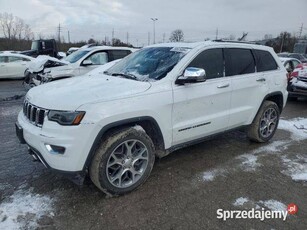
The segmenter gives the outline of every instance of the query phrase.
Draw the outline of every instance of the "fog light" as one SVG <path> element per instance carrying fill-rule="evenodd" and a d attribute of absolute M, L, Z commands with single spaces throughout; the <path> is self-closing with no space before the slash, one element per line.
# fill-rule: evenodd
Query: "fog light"
<path fill-rule="evenodd" d="M 52 145 L 46 144 L 45 143 L 46 149 L 47 149 L 49 153 L 54 154 L 64 154 L 65 150 L 65 147 Z"/>

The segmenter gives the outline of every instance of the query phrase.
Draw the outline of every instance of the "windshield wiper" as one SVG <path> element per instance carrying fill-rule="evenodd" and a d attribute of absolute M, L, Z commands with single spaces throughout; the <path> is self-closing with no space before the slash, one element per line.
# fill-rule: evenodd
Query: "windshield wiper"
<path fill-rule="evenodd" d="M 128 79 L 137 80 L 137 77 L 136 76 L 132 74 L 118 73 L 112 73 L 111 76 L 120 76 Z"/>

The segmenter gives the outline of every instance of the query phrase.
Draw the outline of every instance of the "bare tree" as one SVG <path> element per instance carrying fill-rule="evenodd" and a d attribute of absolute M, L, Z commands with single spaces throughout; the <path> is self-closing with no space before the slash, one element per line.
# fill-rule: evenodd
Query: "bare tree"
<path fill-rule="evenodd" d="M 10 40 L 13 39 L 18 39 L 20 40 L 26 38 L 24 39 L 29 39 L 34 36 L 28 24 L 25 24 L 24 20 L 20 18 L 15 16 L 15 17 L 11 14 L 4 12 L 6 13 L 0 13 L 0 24 L 4 37 Z"/>
<path fill-rule="evenodd" d="M 184 41 L 184 34 L 182 30 L 181 29 L 177 29 L 173 31 L 172 32 L 169 39 L 171 42 L 179 42 Z"/>
<path fill-rule="evenodd" d="M 31 29 L 29 25 L 27 24 L 25 24 L 24 31 L 24 38 L 27 40 L 33 40 L 34 38 L 34 34 Z"/>
<path fill-rule="evenodd" d="M 242 36 L 239 38 L 238 37 L 238 41 L 245 41 L 246 38 L 248 34 L 248 32 L 243 32 Z"/>
<path fill-rule="evenodd" d="M 5 38 L 11 39 L 12 33 L 13 22 L 14 18 L 12 14 L 9 14 L 5 12 L 6 13 L 1 13 L 0 16 L 0 22 L 3 33 Z"/>

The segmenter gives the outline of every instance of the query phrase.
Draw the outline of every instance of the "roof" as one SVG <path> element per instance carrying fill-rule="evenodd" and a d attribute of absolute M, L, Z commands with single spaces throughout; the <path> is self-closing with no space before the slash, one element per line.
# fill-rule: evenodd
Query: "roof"
<path fill-rule="evenodd" d="M 294 60 L 299 62 L 300 63 L 302 62 L 295 58 L 281 57 L 279 57 L 279 58 L 281 61 L 283 63 L 287 61 L 289 61 Z"/>
<path fill-rule="evenodd" d="M 128 47 L 121 47 L 105 46 L 91 46 L 93 47 L 84 48 L 80 48 L 80 50 L 92 51 L 93 50 L 131 50 L 131 51 L 135 49 Z"/>
<path fill-rule="evenodd" d="M 5 53 L 0 53 L 0 56 L 7 56 L 16 57 L 25 58 L 33 60 L 34 58 L 33 57 L 21 54 L 15 53 L 3 52 Z"/>
<path fill-rule="evenodd" d="M 191 43 L 187 42 L 177 42 L 167 43 L 163 43 L 147 46 L 148 47 L 176 47 L 189 48 L 193 49 L 194 48 L 201 47 L 220 46 L 231 47 L 229 46 L 242 47 L 260 49 L 268 50 L 273 48 L 265 46 L 252 43 L 248 43 L 233 41 L 204 41 L 202 42 L 195 42 Z"/>

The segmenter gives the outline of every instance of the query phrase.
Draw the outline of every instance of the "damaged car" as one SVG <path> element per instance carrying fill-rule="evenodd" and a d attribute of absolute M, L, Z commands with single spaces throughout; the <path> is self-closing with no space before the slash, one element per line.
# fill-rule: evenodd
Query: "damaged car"
<path fill-rule="evenodd" d="M 93 47 L 80 49 L 65 58 L 61 60 L 47 56 L 39 57 L 34 61 L 31 64 L 25 73 L 25 84 L 30 87 L 36 86 L 42 84 L 52 81 L 76 76 L 83 75 L 98 67 L 107 63 L 125 57 L 136 50 L 132 48 L 122 47 L 95 46 Z"/>
<path fill-rule="evenodd" d="M 304 63 L 300 64 L 295 68 L 291 74 L 291 79 L 288 84 L 288 86 L 289 98 L 293 99 L 297 99 L 299 97 L 303 96 L 307 96 L 307 63 Z"/>

